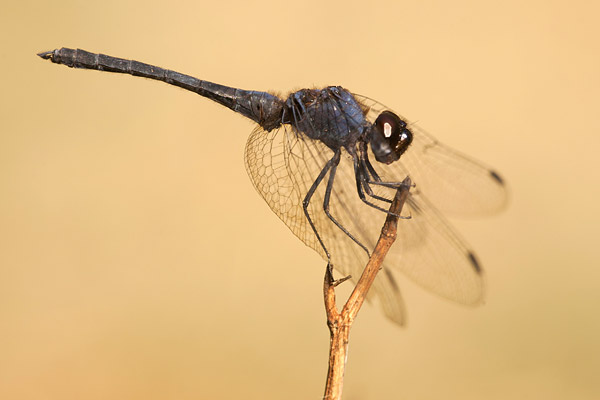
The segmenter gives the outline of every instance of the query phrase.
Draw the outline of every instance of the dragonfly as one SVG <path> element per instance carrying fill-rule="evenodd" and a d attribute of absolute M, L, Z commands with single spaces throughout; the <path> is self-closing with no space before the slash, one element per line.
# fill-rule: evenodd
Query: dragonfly
<path fill-rule="evenodd" d="M 501 176 L 491 168 L 443 144 L 417 125 L 373 99 L 353 93 L 340 86 L 297 90 L 284 98 L 270 92 L 246 90 L 222 85 L 144 63 L 76 49 L 61 48 L 37 54 L 42 58 L 70 67 L 128 74 L 161 81 L 191 91 L 222 105 L 255 122 L 256 126 L 248 138 L 244 154 L 246 169 L 255 188 L 271 209 L 300 240 L 315 251 L 343 276 L 355 281 L 359 278 L 379 235 L 392 199 L 404 178 L 410 176 L 414 186 L 410 191 L 402 212 L 396 243 L 391 248 L 369 293 L 369 299 L 379 303 L 385 315 L 395 323 L 402 325 L 406 322 L 405 305 L 395 277 L 399 272 L 432 293 L 461 304 L 476 305 L 482 302 L 484 294 L 484 275 L 482 267 L 470 246 L 445 218 L 445 214 L 460 217 L 486 216 L 499 212 L 507 204 L 507 187 Z"/>

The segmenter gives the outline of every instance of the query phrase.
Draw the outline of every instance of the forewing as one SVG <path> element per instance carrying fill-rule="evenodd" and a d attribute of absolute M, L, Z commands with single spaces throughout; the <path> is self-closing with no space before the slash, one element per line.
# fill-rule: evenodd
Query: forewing
<path fill-rule="evenodd" d="M 401 271 L 417 284 L 442 297 L 464 304 L 477 304 L 483 299 L 483 274 L 474 254 L 467 242 L 459 235 L 436 209 L 418 187 L 412 187 L 403 209 L 402 215 L 410 215 L 409 219 L 400 219 L 398 223 L 397 238 L 390 250 L 383 264 L 386 271 Z M 340 164 L 334 187 L 334 193 L 339 194 L 341 190 L 350 192 L 351 196 L 343 196 L 334 203 L 335 207 L 333 214 L 351 233 L 356 234 L 369 249 L 373 249 L 387 215 L 361 202 L 356 193 L 353 171 L 346 165 Z M 354 245 L 351 253 L 346 245 L 338 245 L 334 243 L 331 252 L 339 251 L 338 260 L 344 265 L 353 265 L 360 255 L 355 253 L 358 246 Z M 395 176 L 396 170 L 387 170 L 388 165 L 374 165 L 379 174 L 394 182 L 401 182 L 407 175 Z M 376 185 L 371 185 L 378 195 L 390 199 L 394 196 L 396 190 L 385 188 L 377 189 Z M 379 207 L 389 208 L 389 204 L 378 202 Z M 374 159 L 372 152 L 369 158 Z"/>
<path fill-rule="evenodd" d="M 400 176 L 409 175 L 418 188 L 427 195 L 430 201 L 442 212 L 457 216 L 480 216 L 493 214 L 503 209 L 507 202 L 507 188 L 501 177 L 488 166 L 461 153 L 441 143 L 417 125 L 409 122 L 408 127 L 413 134 L 413 142 L 406 152 L 401 156 L 400 160 L 386 167 L 386 171 L 394 171 L 391 175 Z M 382 111 L 390 109 L 376 101 L 360 95 L 354 95 L 368 110 L 367 117 L 372 123 Z"/>

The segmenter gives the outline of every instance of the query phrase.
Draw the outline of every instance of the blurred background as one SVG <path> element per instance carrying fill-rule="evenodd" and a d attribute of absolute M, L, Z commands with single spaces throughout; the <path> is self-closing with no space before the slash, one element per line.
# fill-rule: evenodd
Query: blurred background
<path fill-rule="evenodd" d="M 130 76 L 71 69 L 40 60 L 35 53 L 65 46 L 139 60 L 216 82 L 249 89 L 280 91 L 336 84 L 381 101 L 434 134 L 438 139 L 493 166 L 506 178 L 512 191 L 508 211 L 487 219 L 454 222 L 476 250 L 487 272 L 488 290 L 484 307 L 467 309 L 440 299 L 402 279 L 409 320 L 406 329 L 392 325 L 375 307 L 364 307 L 352 330 L 344 399 L 597 399 L 600 395 L 600 303 L 599 236 L 600 50 L 599 5 L 590 1 L 511 1 L 500 3 L 471 1 L 213 2 L 102 1 L 58 1 L 50 2 L 7 2 L 0 13 L 2 43 L 0 114 L 0 399 L 321 399 L 327 367 L 328 337 L 322 297 L 323 261 L 289 232 L 254 190 L 244 168 L 243 149 L 253 124 L 228 110 L 184 90 Z"/>

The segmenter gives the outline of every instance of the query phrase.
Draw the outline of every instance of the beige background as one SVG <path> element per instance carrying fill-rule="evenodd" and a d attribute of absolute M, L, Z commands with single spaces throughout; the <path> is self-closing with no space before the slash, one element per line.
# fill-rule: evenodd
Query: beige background
<path fill-rule="evenodd" d="M 373 307 L 365 307 L 352 332 L 344 399 L 596 399 L 600 394 L 600 302 L 599 237 L 600 47 L 599 9 L 593 1 L 423 2 L 268 2 L 58 1 L 50 2 L 13 2 L 1 5 L 0 188 L 0 399 L 320 399 L 325 380 L 328 339 L 321 294 L 323 262 L 288 231 L 255 192 L 243 168 L 243 147 L 253 124 L 206 100 L 168 85 L 127 76 L 69 69 L 41 61 L 34 53 L 65 46 L 141 60 L 221 83 L 252 89 L 285 91 L 316 85 L 339 84 L 390 105 L 447 143 L 496 167 L 511 184 L 511 204 L 506 213 L 484 220 L 455 222 L 482 258 L 488 277 L 487 305 L 473 310 L 448 303 L 402 280 L 410 318 L 406 330 L 392 325 Z"/>

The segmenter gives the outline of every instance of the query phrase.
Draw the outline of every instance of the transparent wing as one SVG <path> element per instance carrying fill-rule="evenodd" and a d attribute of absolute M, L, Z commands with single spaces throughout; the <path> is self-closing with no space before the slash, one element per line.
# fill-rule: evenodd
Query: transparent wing
<path fill-rule="evenodd" d="M 390 165 L 387 169 L 396 176 L 409 175 L 418 188 L 427 195 L 431 202 L 438 208 L 445 213 L 457 216 L 481 216 L 495 213 L 503 209 L 507 202 L 507 188 L 499 175 L 487 166 L 460 153 L 441 143 L 417 125 L 409 123 L 409 129 L 414 133 L 413 142 L 407 151 L 401 156 L 400 160 Z M 367 118 L 372 122 L 376 119 L 380 112 L 390 109 L 372 99 L 357 94 L 353 95 L 368 109 Z"/>
<path fill-rule="evenodd" d="M 386 316 L 401 325 L 405 319 L 404 305 L 391 271 L 397 269 L 425 288 L 443 297 L 465 304 L 477 304 L 483 297 L 483 282 L 481 270 L 472 251 L 466 243 L 419 190 L 420 186 L 412 189 L 402 214 L 409 214 L 413 218 L 399 221 L 398 238 L 387 257 L 384 266 L 371 291 L 371 296 L 377 296 Z M 312 140 L 285 125 L 278 130 L 267 132 L 257 127 L 248 138 L 245 154 L 246 167 L 255 187 L 271 208 L 293 232 L 296 236 L 326 259 L 325 255 L 303 212 L 302 203 L 307 192 L 327 161 L 333 156 L 333 152 L 319 141 Z M 330 205 L 331 214 L 362 243 L 369 249 L 373 249 L 385 219 L 385 213 L 368 206 L 358 198 L 352 160 L 348 154 L 344 152 L 335 176 Z M 327 218 L 323 210 L 323 202 L 326 178 L 316 191 L 309 205 L 309 214 L 331 255 L 333 267 L 343 275 L 351 275 L 356 283 L 368 259 L 367 254 Z M 402 169 L 381 165 L 374 166 L 385 180 L 400 182 L 408 174 Z M 392 189 L 373 186 L 376 193 L 383 197 L 392 198 L 394 194 Z M 378 204 L 387 209 L 389 204 Z"/>
<path fill-rule="evenodd" d="M 484 289 L 483 273 L 474 253 L 468 244 L 451 226 L 424 195 L 417 183 L 416 187 L 412 188 L 403 210 L 402 215 L 410 214 L 411 218 L 399 220 L 397 237 L 384 262 L 384 269 L 401 272 L 419 285 L 440 296 L 462 304 L 475 305 L 482 301 Z M 356 192 L 354 173 L 349 159 L 345 165 L 341 165 L 335 179 L 334 192 L 337 196 L 336 201 L 332 203 L 336 218 L 365 244 L 370 250 L 374 247 L 385 218 L 385 213 L 368 206 L 360 201 Z M 333 243 L 331 253 L 340 252 L 339 258 L 342 265 L 352 265 L 358 258 L 356 254 L 357 245 L 350 243 Z M 397 169 L 387 169 L 388 165 L 374 165 L 380 175 L 390 181 L 401 182 L 406 175 L 397 175 Z M 379 196 L 391 199 L 396 192 L 392 189 L 373 186 Z M 378 205 L 387 209 L 390 205 L 379 201 Z M 353 268 L 360 269 L 366 264 L 362 262 Z M 375 157 L 370 153 L 369 157 L 372 161 Z M 351 252 L 348 247 L 354 245 Z"/>
<path fill-rule="evenodd" d="M 301 241 L 316 251 L 326 260 L 326 256 L 304 214 L 302 203 L 309 189 L 327 161 L 333 156 L 333 152 L 320 142 L 312 140 L 296 132 L 288 126 L 284 125 L 280 129 L 267 132 L 258 127 L 250 134 L 245 151 L 245 161 L 248 173 L 256 189 L 275 213 Z M 372 208 L 361 203 L 357 195 L 352 172 L 352 161 L 346 153 L 342 159 L 338 168 L 330 202 L 331 213 L 368 248 L 373 248 L 379 232 L 374 238 L 372 228 L 364 229 L 360 226 L 365 224 L 369 215 L 377 218 L 378 222 L 370 221 L 381 228 L 385 215 L 380 212 L 371 212 Z M 331 261 L 334 268 L 344 276 L 351 275 L 354 282 L 359 278 L 368 260 L 367 254 L 355 243 L 327 218 L 323 210 L 323 202 L 326 184 L 326 178 L 313 195 L 308 208 L 311 217 L 321 237 L 331 254 Z M 405 320 L 404 303 L 392 274 L 387 270 L 380 273 L 369 293 L 370 298 L 377 297 L 387 317 L 402 326 Z M 357 215 L 360 211 L 366 215 Z"/>

